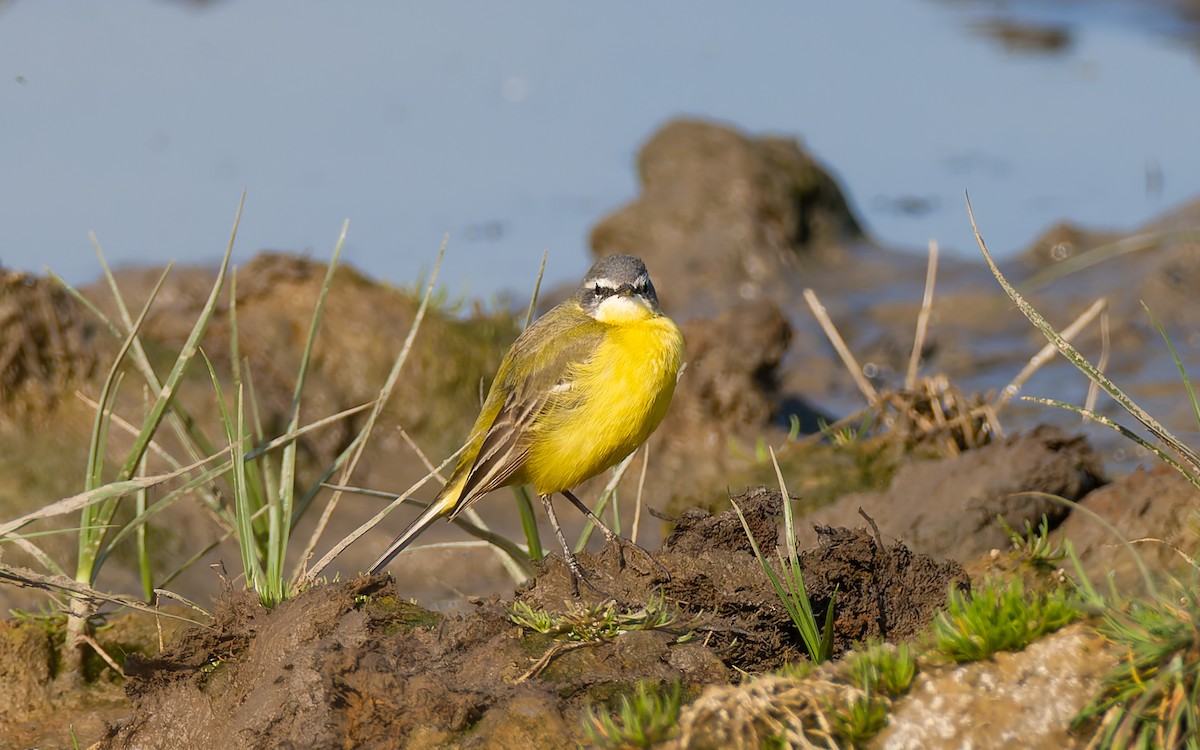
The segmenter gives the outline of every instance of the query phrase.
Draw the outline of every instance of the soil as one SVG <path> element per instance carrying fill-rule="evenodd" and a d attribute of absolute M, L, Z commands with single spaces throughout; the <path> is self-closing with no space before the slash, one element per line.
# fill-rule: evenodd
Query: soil
<path fill-rule="evenodd" d="M 621 602 L 620 609 L 637 611 L 661 597 L 674 619 L 661 627 L 580 641 L 560 640 L 516 627 L 507 614 L 511 603 L 492 597 L 455 616 L 439 615 L 405 602 L 396 580 L 383 576 L 319 585 L 269 611 L 245 592 L 227 591 L 219 600 L 212 627 L 190 629 L 159 656 L 131 658 L 126 664 L 132 714 L 111 726 L 100 748 L 283 747 L 559 747 L 587 741 L 581 730 L 583 709 L 624 691 L 635 679 L 663 683 L 678 679 L 693 693 L 706 684 L 729 682 L 737 673 L 770 670 L 804 657 L 804 649 L 754 558 L 735 513 L 685 517 L 654 557 L 671 573 L 669 581 L 643 551 L 628 549 L 624 567 L 614 547 L 580 557 L 593 586 Z M 822 529 L 820 546 L 803 554 L 801 563 L 817 608 L 823 610 L 836 590 L 835 650 L 867 637 L 900 640 L 913 638 L 943 604 L 950 585 L 969 586 L 959 565 L 914 554 L 899 543 L 883 549 L 863 530 Z M 555 556 L 514 600 L 550 612 L 603 604 L 604 597 L 584 586 L 581 599 L 574 598 L 569 572 Z M 761 543 L 774 543 L 780 495 L 758 490 L 737 498 Z"/>

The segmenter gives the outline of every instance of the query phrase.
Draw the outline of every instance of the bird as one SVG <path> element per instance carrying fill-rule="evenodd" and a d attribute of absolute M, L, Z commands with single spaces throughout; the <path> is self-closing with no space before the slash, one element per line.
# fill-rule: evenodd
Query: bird
<path fill-rule="evenodd" d="M 577 594 L 580 580 L 589 585 L 560 527 L 550 498 L 560 493 L 594 521 L 610 542 L 623 542 L 571 492 L 575 486 L 618 463 L 644 443 L 662 421 L 671 402 L 685 352 L 682 331 L 660 308 L 657 294 L 643 261 L 631 255 L 615 254 L 598 259 L 572 295 L 537 319 L 516 339 L 504 357 L 451 475 L 432 503 L 385 549 L 369 570 L 377 575 L 426 528 L 443 516 L 451 520 L 488 493 L 505 486 L 533 485 L 562 549 Z"/>

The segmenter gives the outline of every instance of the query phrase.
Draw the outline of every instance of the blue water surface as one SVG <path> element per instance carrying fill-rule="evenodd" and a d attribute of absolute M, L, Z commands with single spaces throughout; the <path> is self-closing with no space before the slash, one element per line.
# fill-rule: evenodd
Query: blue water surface
<path fill-rule="evenodd" d="M 90 230 L 114 263 L 214 262 L 223 250 L 242 188 L 249 193 L 236 248 L 240 261 L 267 247 L 329 255 L 344 217 L 351 219 L 346 258 L 370 274 L 395 284 L 410 284 L 431 262 L 444 233 L 451 238 L 442 280 L 456 293 L 487 297 L 508 289 L 527 294 L 543 250 L 550 251 L 549 281 L 574 280 L 587 268 L 586 233 L 603 215 L 636 196 L 635 153 L 658 126 L 679 114 L 719 119 L 754 132 L 794 134 L 838 175 L 875 238 L 894 247 L 920 249 L 934 237 L 950 252 L 975 253 L 961 197 L 967 188 L 994 252 L 1012 254 L 1061 217 L 1102 227 L 1129 228 L 1200 193 L 1200 57 L 1168 15 L 1133 12 L 1139 6 L 1085 2 L 992 4 L 902 0 L 727 2 L 415 2 L 288 0 L 198 3 L 139 0 L 14 0 L 0 5 L 0 264 L 29 271 L 49 267 L 78 283 L 98 276 Z M 1021 53 L 980 31 L 1001 11 L 1011 19 L 1061 29 L 1067 41 L 1056 49 Z"/>

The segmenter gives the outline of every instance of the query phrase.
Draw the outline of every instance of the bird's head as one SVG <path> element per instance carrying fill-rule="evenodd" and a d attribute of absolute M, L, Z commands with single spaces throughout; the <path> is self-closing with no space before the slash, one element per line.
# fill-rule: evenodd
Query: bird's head
<path fill-rule="evenodd" d="M 612 323 L 630 322 L 655 317 L 661 314 L 656 292 L 643 262 L 634 256 L 618 254 L 604 257 L 595 264 L 585 276 L 576 297 L 580 305 L 588 315 L 601 322 Z"/>

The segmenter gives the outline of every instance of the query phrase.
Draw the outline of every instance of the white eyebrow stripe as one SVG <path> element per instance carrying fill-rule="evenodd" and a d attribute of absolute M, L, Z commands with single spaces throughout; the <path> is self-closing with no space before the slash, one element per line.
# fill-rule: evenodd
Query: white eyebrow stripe
<path fill-rule="evenodd" d="M 619 285 L 607 277 L 602 277 L 600 278 L 596 278 L 591 281 L 592 285 L 608 289 L 614 290 L 619 288 Z"/>

